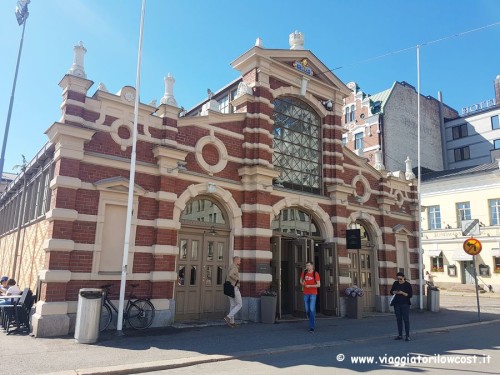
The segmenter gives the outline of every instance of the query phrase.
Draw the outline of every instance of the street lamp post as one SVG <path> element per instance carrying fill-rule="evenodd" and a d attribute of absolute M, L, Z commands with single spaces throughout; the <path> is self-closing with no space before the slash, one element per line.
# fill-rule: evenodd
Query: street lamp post
<path fill-rule="evenodd" d="M 418 180 L 417 187 L 418 209 L 418 256 L 419 288 L 419 304 L 420 310 L 423 310 L 423 282 L 422 278 L 423 268 L 422 243 L 422 224 L 421 201 L 421 125 L 420 102 L 420 45 L 416 45 L 417 67 L 417 166 Z"/>
<path fill-rule="evenodd" d="M 0 158 L 0 181 L 3 174 L 6 146 L 10 124 L 16 86 L 19 67 L 21 54 L 23 45 L 26 22 L 29 15 L 28 9 L 28 5 L 31 1 L 29 0 L 18 1 L 16 12 L 16 17 L 19 25 L 23 25 L 19 48 L 15 73 L 8 112 L 4 134 L 1 157 Z"/>
<path fill-rule="evenodd" d="M 130 173 L 128 195 L 126 221 L 125 235 L 122 262 L 122 267 L 120 287 L 119 298 L 119 304 L 117 318 L 117 334 L 122 336 L 123 319 L 123 315 L 125 304 L 124 300 L 125 296 L 126 281 L 128 265 L 128 255 L 130 244 L 130 238 L 132 222 L 133 206 L 133 196 L 135 181 L 136 146 L 137 140 L 137 134 L 139 103 L 140 81 L 140 74 L 142 55 L 142 45 L 146 0 L 142 0 L 142 6 L 140 22 L 139 44 L 136 77 L 136 87 L 134 111 L 134 116 L 131 159 L 130 166 Z"/>

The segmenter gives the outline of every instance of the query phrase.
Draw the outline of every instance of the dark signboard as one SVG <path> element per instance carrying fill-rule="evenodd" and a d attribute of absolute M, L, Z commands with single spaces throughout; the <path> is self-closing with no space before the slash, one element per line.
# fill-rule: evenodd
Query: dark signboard
<path fill-rule="evenodd" d="M 257 263 L 256 268 L 256 272 L 259 273 L 269 274 L 271 270 L 269 263 Z"/>
<path fill-rule="evenodd" d="M 350 229 L 346 230 L 346 241 L 347 249 L 360 249 L 361 247 L 361 236 L 360 229 Z"/>

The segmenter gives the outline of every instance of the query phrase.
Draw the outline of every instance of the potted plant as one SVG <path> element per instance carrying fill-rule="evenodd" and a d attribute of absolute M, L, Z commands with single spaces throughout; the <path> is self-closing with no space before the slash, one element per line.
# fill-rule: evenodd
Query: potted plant
<path fill-rule="evenodd" d="M 347 296 L 347 303 L 346 316 L 349 318 L 358 319 L 362 319 L 363 301 L 358 297 L 363 297 L 364 293 L 363 289 L 356 286 L 352 286 L 345 289 L 345 293 Z"/>
<path fill-rule="evenodd" d="M 267 289 L 260 292 L 261 302 L 261 322 L 271 324 L 275 323 L 276 312 L 277 304 L 277 292 L 271 289 Z"/>

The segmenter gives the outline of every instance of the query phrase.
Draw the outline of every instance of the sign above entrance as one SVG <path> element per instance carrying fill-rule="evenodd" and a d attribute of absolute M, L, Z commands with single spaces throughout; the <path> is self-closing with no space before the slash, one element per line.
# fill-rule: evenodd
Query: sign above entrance
<path fill-rule="evenodd" d="M 295 61 L 293 64 L 293 65 L 295 69 L 308 75 L 313 76 L 313 71 L 308 65 L 308 60 L 304 58 L 302 61 Z"/>
<path fill-rule="evenodd" d="M 360 229 L 349 229 L 347 230 L 346 231 L 346 241 L 347 249 L 361 249 L 361 233 Z"/>
<path fill-rule="evenodd" d="M 466 253 L 470 255 L 476 255 L 480 253 L 482 249 L 482 245 L 480 241 L 474 238 L 470 238 L 470 239 L 465 240 L 463 244 L 463 248 Z"/>

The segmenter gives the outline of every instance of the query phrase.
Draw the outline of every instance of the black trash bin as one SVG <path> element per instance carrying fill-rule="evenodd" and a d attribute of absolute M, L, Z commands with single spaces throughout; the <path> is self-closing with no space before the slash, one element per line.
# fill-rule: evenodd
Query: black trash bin
<path fill-rule="evenodd" d="M 101 289 L 89 288 L 84 288 L 79 291 L 78 307 L 77 310 L 75 332 L 75 338 L 77 342 L 87 344 L 97 342 L 99 333 L 99 324 L 101 311 L 103 291 Z"/>
<path fill-rule="evenodd" d="M 346 306 L 346 316 L 347 318 L 356 319 L 361 319 L 363 316 L 363 301 L 358 297 L 347 297 Z"/>

